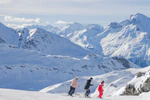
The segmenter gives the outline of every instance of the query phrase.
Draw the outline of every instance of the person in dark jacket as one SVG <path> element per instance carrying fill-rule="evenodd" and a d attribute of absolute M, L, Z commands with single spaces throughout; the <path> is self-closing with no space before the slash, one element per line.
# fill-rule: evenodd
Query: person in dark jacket
<path fill-rule="evenodd" d="M 92 79 L 93 80 L 92 76 L 90 79 L 88 79 L 84 88 L 86 90 L 85 95 L 85 97 L 89 97 L 90 91 L 90 86 L 93 86 L 93 84 L 91 84 Z"/>

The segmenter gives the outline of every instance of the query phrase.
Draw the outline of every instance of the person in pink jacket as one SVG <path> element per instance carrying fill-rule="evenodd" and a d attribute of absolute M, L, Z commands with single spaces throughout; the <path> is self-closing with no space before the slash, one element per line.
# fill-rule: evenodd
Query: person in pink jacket
<path fill-rule="evenodd" d="M 75 77 L 72 81 L 69 92 L 68 91 L 68 95 L 72 96 L 73 93 L 74 95 L 75 89 L 78 85 L 79 87 L 78 82 L 78 77 Z"/>
<path fill-rule="evenodd" d="M 103 88 L 104 84 L 104 81 L 103 81 L 99 84 L 98 88 L 99 94 L 98 98 L 101 98 L 102 100 L 103 90 L 104 92 Z"/>

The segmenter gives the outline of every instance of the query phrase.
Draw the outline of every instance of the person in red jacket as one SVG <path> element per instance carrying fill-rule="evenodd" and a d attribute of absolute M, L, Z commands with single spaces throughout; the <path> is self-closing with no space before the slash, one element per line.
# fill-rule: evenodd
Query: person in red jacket
<path fill-rule="evenodd" d="M 98 88 L 99 94 L 98 98 L 102 98 L 103 93 L 104 89 L 103 91 L 104 81 L 103 81 L 99 84 Z"/>

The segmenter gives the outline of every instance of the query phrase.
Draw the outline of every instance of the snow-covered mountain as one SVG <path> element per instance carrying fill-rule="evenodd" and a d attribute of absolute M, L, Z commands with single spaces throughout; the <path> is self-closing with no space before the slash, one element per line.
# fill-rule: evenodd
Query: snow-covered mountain
<path fill-rule="evenodd" d="M 69 40 L 65 38 L 59 36 L 55 34 L 49 32 L 45 30 L 37 28 L 38 29 L 34 29 L 30 30 L 30 32 L 25 29 L 21 31 L 18 31 L 20 35 L 20 47 L 27 49 L 32 50 L 38 51 L 46 54 L 56 55 L 60 55 L 76 57 L 82 57 L 86 56 L 90 52 L 77 45 L 73 43 Z"/>
<path fill-rule="evenodd" d="M 99 41 L 95 41 L 95 38 L 93 37 L 97 36 L 97 34 L 101 33 L 103 31 L 103 27 L 97 24 L 81 24 L 76 22 L 72 22 L 68 24 L 68 25 L 57 28 L 50 26 L 43 26 L 35 25 L 26 27 L 26 28 L 32 30 L 30 29 L 39 28 L 44 29 L 50 32 L 60 35 L 60 36 L 65 37 L 69 39 L 74 43 L 79 45 L 86 49 L 90 50 L 91 52 L 99 54 L 104 55 L 100 53 L 102 53 L 102 51 Z"/>
<path fill-rule="evenodd" d="M 13 29 L 7 27 L 1 23 L 0 24 L 0 43 L 6 43 L 16 45 L 18 45 L 19 40 L 19 36 L 17 32 Z"/>
<path fill-rule="evenodd" d="M 129 16 L 131 17 L 130 18 L 118 23 L 119 22 L 114 22 L 110 23 L 107 27 L 103 29 L 103 27 L 94 24 L 88 25 L 84 25 L 77 23 L 75 23 L 69 24 L 60 29 L 59 35 L 62 35 L 66 37 L 72 41 L 73 42 L 89 50 L 94 53 L 106 56 L 112 57 L 116 56 L 120 56 L 124 57 L 129 60 L 143 67 L 144 67 L 150 64 L 150 52 L 149 48 L 150 44 L 150 34 L 149 36 L 150 30 L 150 18 L 142 14 L 138 13 L 134 15 Z"/>
<path fill-rule="evenodd" d="M 97 36 L 97 40 L 99 40 L 102 48 L 103 50 L 103 54 L 106 56 L 120 56 L 124 57 L 137 64 L 143 67 L 144 67 L 150 64 L 150 33 L 150 18 L 149 18 L 144 15 L 137 13 L 139 14 L 133 15 L 130 17 L 131 18 L 119 23 L 117 23 L 115 22 L 110 24 L 104 31 Z"/>
<path fill-rule="evenodd" d="M 57 27 L 55 31 L 52 31 L 56 34 L 60 35 L 69 39 L 76 44 L 79 45 L 93 53 L 102 55 L 110 57 L 119 56 L 124 57 L 129 60 L 138 65 L 144 67 L 150 64 L 150 48 L 149 50 L 150 44 L 150 34 L 149 36 L 150 30 L 150 18 L 142 14 L 138 13 L 134 15 L 129 16 L 131 17 L 121 22 L 113 22 L 111 23 L 105 28 L 99 25 L 91 24 L 84 25 L 79 23 L 74 22 L 70 23 L 64 27 L 58 28 Z M 34 26 L 30 28 L 36 27 L 40 27 L 44 29 L 51 31 L 54 27 L 50 26 L 46 26 L 43 28 L 44 26 Z M 3 38 L 7 38 L 5 36 L 1 36 L 0 41 L 5 42 Z M 40 47 L 40 51 L 48 52 L 44 49 L 48 47 L 46 46 L 42 51 Z M 14 43 L 10 39 L 9 38 L 9 43 Z M 17 41 L 13 44 L 16 44 L 18 40 L 14 39 Z M 13 37 L 17 38 L 17 35 Z M 23 43 L 19 43 L 19 45 L 21 44 Z M 8 39 L 4 39 L 7 40 L 8 42 Z"/>
<path fill-rule="evenodd" d="M 139 67 L 135 65 L 127 60 L 123 58 L 104 58 L 100 56 L 96 55 L 87 55 L 86 57 L 82 58 L 77 58 L 66 56 L 62 56 L 56 55 L 58 56 L 50 55 L 46 55 L 42 53 L 25 49 L 21 49 L 15 46 L 9 45 L 1 42 L 0 47 L 0 79 L 1 79 L 0 83 L 0 87 L 7 88 L 12 88 L 28 90 L 38 90 L 43 88 L 49 85 L 51 85 L 66 81 L 76 76 L 85 76 L 98 75 L 113 71 L 114 70 L 120 70 L 134 67 L 138 68 Z"/>
<path fill-rule="evenodd" d="M 150 50 L 149 51 L 150 43 L 150 34 L 149 36 L 150 30 L 150 18 L 142 14 L 138 13 L 134 15 L 129 16 L 131 17 L 130 18 L 118 23 L 116 22 L 114 22 L 110 23 L 104 30 L 102 27 L 98 26 L 95 31 L 95 28 L 88 28 L 78 23 L 75 23 L 71 25 L 65 26 L 62 30 L 59 35 L 63 35 L 62 34 L 73 42 L 83 47 L 84 48 L 89 49 L 91 52 L 99 54 L 106 56 L 112 57 L 116 56 L 120 56 L 124 57 L 129 60 L 143 67 L 144 67 L 150 64 L 150 58 L 149 60 Z"/>
<path fill-rule="evenodd" d="M 98 42 L 95 38 L 97 35 L 98 34 L 102 32 L 103 31 L 103 27 L 99 26 L 101 25 L 92 24 L 90 25 L 89 25 L 87 29 L 82 29 L 84 30 L 77 31 L 73 33 L 68 34 L 67 37 L 69 39 L 73 42 L 83 47 L 84 48 L 88 49 L 89 50 L 94 53 L 98 54 L 103 55 L 102 53 L 102 49 L 100 44 L 99 41 Z"/>

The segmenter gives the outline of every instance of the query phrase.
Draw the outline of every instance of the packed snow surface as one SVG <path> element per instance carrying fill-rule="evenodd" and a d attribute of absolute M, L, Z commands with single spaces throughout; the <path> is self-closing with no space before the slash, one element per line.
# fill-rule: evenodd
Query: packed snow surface
<path fill-rule="evenodd" d="M 79 96 L 77 95 L 73 97 L 68 96 L 65 94 L 62 95 L 58 94 L 43 93 L 39 92 L 26 91 L 16 90 L 4 89 L 0 89 L 0 100 L 100 100 L 102 99 L 100 99 L 91 97 L 92 98 L 84 98 L 83 96 Z M 139 96 L 121 96 L 111 97 L 103 98 L 102 100 L 145 100 L 149 100 L 150 94 L 150 93 L 145 93 Z"/>

